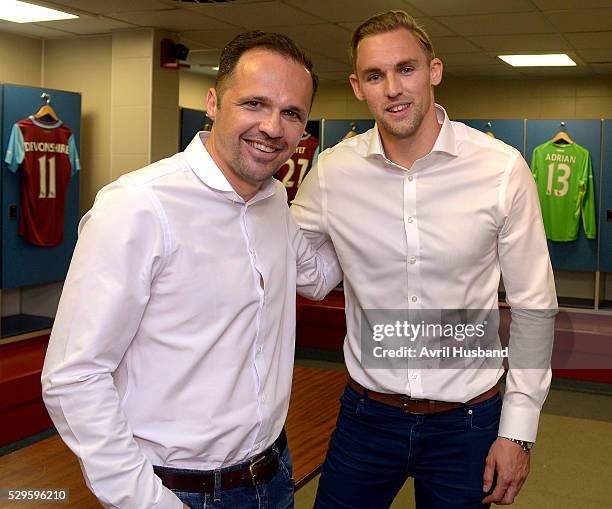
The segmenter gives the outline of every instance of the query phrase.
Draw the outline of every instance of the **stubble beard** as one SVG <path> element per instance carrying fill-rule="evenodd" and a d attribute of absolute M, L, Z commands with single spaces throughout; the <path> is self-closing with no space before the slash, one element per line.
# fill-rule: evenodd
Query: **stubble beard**
<path fill-rule="evenodd" d="M 425 116 L 422 106 L 413 102 L 410 107 L 412 110 L 412 115 L 405 121 L 395 123 L 387 121 L 384 116 L 384 113 L 378 121 L 382 128 L 392 136 L 401 139 L 409 138 L 417 132 L 423 121 Z"/>
<path fill-rule="evenodd" d="M 276 174 L 291 154 L 290 154 L 285 158 L 281 158 L 283 162 L 267 165 L 265 168 L 251 161 L 247 161 L 245 156 L 243 156 L 238 150 L 232 162 L 233 169 L 239 176 L 247 181 L 254 183 L 261 183 L 266 181 Z"/>

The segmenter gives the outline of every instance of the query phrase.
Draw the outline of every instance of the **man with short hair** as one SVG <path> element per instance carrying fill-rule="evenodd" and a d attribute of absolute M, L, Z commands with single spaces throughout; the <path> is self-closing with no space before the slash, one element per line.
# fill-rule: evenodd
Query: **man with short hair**
<path fill-rule="evenodd" d="M 511 504 L 528 474 L 530 450 L 536 437 L 539 415 L 551 381 L 550 358 L 557 305 L 553 278 L 535 185 L 528 167 L 518 151 L 460 123 L 450 121 L 443 107 L 435 104 L 433 88 L 442 81 L 442 62 L 436 58 L 427 33 L 404 11 L 390 11 L 371 17 L 355 29 L 352 40 L 353 73 L 349 79 L 357 99 L 365 100 L 376 121 L 375 127 L 320 154 L 317 167 L 306 177 L 291 208 L 299 225 L 312 238 L 332 240 L 344 273 L 347 326 L 344 354 L 350 379 L 341 401 L 341 410 L 322 471 L 315 508 L 387 509 L 408 476 L 413 477 L 417 508 L 477 509 L 492 503 Z M 512 312 L 510 335 L 510 364 L 502 406 L 498 383 L 504 372 L 501 359 L 492 355 L 502 351 L 495 325 L 490 349 L 454 349 L 468 332 L 488 324 L 456 322 L 455 336 L 441 337 L 442 323 L 410 322 L 422 330 L 393 349 L 385 347 L 390 338 L 372 336 L 372 329 L 400 337 L 402 323 L 375 323 L 373 316 L 447 316 L 452 321 L 482 311 L 489 317 L 497 313 L 500 273 Z M 481 359 L 469 359 L 471 351 L 484 352 Z M 426 350 L 411 348 L 416 337 Z M 422 331 L 435 331 L 429 338 Z"/>
<path fill-rule="evenodd" d="M 283 427 L 289 404 L 294 353 L 296 288 L 307 297 L 321 299 L 341 278 L 334 252 L 329 243 L 313 246 L 305 240 L 289 214 L 283 185 L 271 177 L 294 151 L 304 128 L 317 83 L 310 61 L 287 36 L 256 31 L 239 35 L 223 49 L 216 85 L 208 92 L 207 114 L 215 120 L 211 133 L 198 133 L 185 151 L 126 175 L 101 190 L 94 205 L 79 224 L 79 239 L 63 292 L 44 367 L 42 380 L 44 399 L 60 435 L 79 458 L 87 485 L 105 507 L 127 509 L 169 509 L 214 507 L 283 509 L 293 507 L 292 467 Z"/>

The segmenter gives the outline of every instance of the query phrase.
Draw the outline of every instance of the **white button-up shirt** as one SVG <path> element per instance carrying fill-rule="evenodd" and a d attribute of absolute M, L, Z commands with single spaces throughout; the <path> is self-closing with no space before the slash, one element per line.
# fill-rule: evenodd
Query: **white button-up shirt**
<path fill-rule="evenodd" d="M 320 154 L 316 171 L 310 172 L 301 186 L 291 210 L 301 228 L 312 238 L 331 238 L 343 270 L 346 305 L 347 335 L 344 346 L 345 360 L 351 377 L 367 388 L 381 392 L 405 394 L 415 398 L 465 402 L 491 388 L 504 372 L 500 361 L 496 369 L 367 369 L 362 362 L 361 314 L 363 310 L 386 310 L 497 309 L 499 281 L 502 273 L 508 301 L 514 310 L 510 343 L 520 351 L 533 347 L 544 360 L 544 369 L 511 369 L 508 375 L 499 435 L 531 441 L 535 440 L 539 414 L 550 384 L 550 352 L 552 345 L 556 296 L 536 188 L 528 167 L 518 151 L 463 124 L 450 121 L 442 107 L 435 105 L 441 130 L 430 153 L 415 162 L 411 168 L 403 168 L 386 158 L 377 128 L 342 142 Z M 534 318 L 532 310 L 541 311 Z"/>
<path fill-rule="evenodd" d="M 154 474 L 151 465 L 210 470 L 242 462 L 268 448 L 281 432 L 289 406 L 294 352 L 296 283 L 301 294 L 320 300 L 342 279 L 331 243 L 324 244 L 315 252 L 289 215 L 283 185 L 271 178 L 247 204 L 234 191 L 203 146 L 207 135 L 200 132 L 183 152 L 120 178 L 99 192 L 94 205 L 80 223 L 78 241 L 62 295 L 45 362 L 42 379 L 45 402 L 61 436 L 80 459 L 87 484 L 106 507 L 167 509 L 183 507 L 180 501 Z"/>

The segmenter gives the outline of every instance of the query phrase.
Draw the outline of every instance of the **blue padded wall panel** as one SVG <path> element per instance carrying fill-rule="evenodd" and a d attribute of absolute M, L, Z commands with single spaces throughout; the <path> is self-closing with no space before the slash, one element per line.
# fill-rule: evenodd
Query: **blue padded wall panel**
<path fill-rule="evenodd" d="M 67 191 L 64 228 L 64 240 L 62 244 L 49 248 L 43 248 L 29 244 L 18 235 L 18 219 L 9 219 L 9 208 L 11 204 L 17 205 L 18 215 L 20 211 L 20 194 L 21 170 L 14 173 L 10 172 L 4 160 L 12 127 L 14 123 L 38 111 L 42 103 L 40 96 L 45 91 L 51 95 L 53 107 L 59 117 L 74 133 L 76 144 L 80 148 L 81 97 L 78 93 L 5 84 L 2 87 L 2 106 L 1 173 L 2 189 L 1 204 L 2 226 L 2 269 L 1 288 L 10 288 L 59 281 L 65 278 L 77 238 L 77 229 L 80 216 L 79 211 L 79 172 L 72 177 Z M 82 167 L 80 171 L 89 171 Z"/>
<path fill-rule="evenodd" d="M 491 131 L 496 138 L 517 149 L 525 156 L 525 149 L 524 145 L 525 133 L 525 121 L 520 119 L 515 120 L 511 119 L 464 119 L 458 120 L 471 127 L 479 130 L 483 132 Z"/>
<path fill-rule="evenodd" d="M 213 121 L 208 117 L 204 111 L 186 108 L 181 108 L 180 146 L 178 150 L 183 151 L 191 141 L 197 132 L 203 130 L 204 125 L 208 123 L 212 125 Z"/>
<path fill-rule="evenodd" d="M 372 128 L 374 125 L 374 120 L 370 119 L 358 120 L 346 120 L 324 119 L 322 122 L 322 140 L 319 138 L 321 142 L 321 151 L 336 144 L 351 130 L 353 125 L 356 127 L 356 133 L 361 134 Z"/>
<path fill-rule="evenodd" d="M 573 141 L 585 148 L 591 153 L 595 190 L 596 210 L 598 210 L 599 202 L 599 190 L 601 163 L 601 120 L 560 120 L 528 120 L 526 130 L 526 149 L 527 161 L 531 164 L 532 152 L 537 146 L 546 142 L 553 138 L 560 129 L 561 121 L 565 122 L 567 132 Z M 575 242 L 548 242 L 551 261 L 554 269 L 582 271 L 597 271 L 597 243 L 600 235 L 598 231 L 598 239 L 590 240 L 586 238 L 581 219 L 578 238 Z"/>

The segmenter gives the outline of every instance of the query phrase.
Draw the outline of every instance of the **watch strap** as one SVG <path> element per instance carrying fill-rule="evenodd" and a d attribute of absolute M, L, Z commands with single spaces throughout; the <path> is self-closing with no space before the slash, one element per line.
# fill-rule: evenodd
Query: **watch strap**
<path fill-rule="evenodd" d="M 529 453 L 532 448 L 533 448 L 534 444 L 534 442 L 525 441 L 517 439 L 506 437 L 500 437 L 506 439 L 521 446 L 524 452 Z"/>

